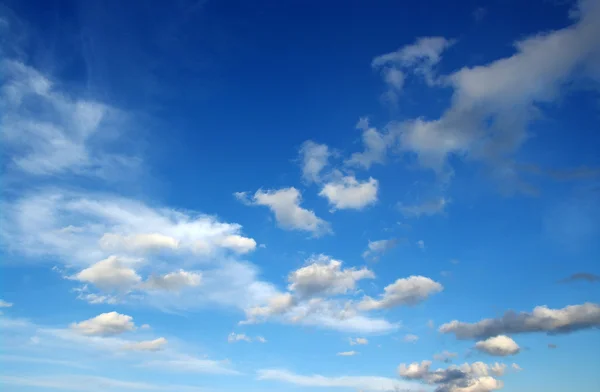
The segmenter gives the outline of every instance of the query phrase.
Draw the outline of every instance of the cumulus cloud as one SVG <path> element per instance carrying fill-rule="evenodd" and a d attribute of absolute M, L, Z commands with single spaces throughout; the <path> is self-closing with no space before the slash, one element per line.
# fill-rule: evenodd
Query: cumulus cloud
<path fill-rule="evenodd" d="M 71 279 L 77 280 L 81 282 L 91 283 L 104 290 L 119 290 L 126 291 L 132 288 L 139 283 L 142 279 L 131 266 L 137 260 L 125 259 L 115 256 L 111 256 L 106 259 L 100 261 L 72 276 Z"/>
<path fill-rule="evenodd" d="M 360 337 L 355 339 L 349 338 L 349 341 L 350 345 L 366 345 L 368 344 L 368 340 L 365 338 L 360 338 Z"/>
<path fill-rule="evenodd" d="M 482 320 L 475 323 L 466 323 L 455 320 L 449 323 L 443 324 L 438 330 L 443 333 L 452 333 L 459 339 L 473 339 L 486 338 L 499 335 L 524 333 L 541 332 L 556 334 L 573 332 L 580 330 L 600 327 L 600 306 L 592 303 L 585 303 L 580 305 L 572 305 L 559 309 L 551 309 L 545 306 L 535 307 L 532 312 L 520 312 L 508 311 L 502 317 Z"/>
<path fill-rule="evenodd" d="M 326 198 L 331 206 L 335 209 L 355 209 L 360 210 L 377 201 L 378 181 L 373 178 L 369 178 L 369 180 L 361 182 L 357 180 L 354 176 L 344 176 L 341 179 L 326 183 L 318 195 Z"/>
<path fill-rule="evenodd" d="M 390 378 L 371 376 L 346 376 L 330 377 L 316 374 L 310 375 L 301 375 L 282 369 L 262 369 L 257 372 L 257 378 L 260 380 L 272 380 L 303 387 L 326 388 L 350 388 L 367 392 L 383 392 L 413 390 L 419 387 L 418 384 Z"/>
<path fill-rule="evenodd" d="M 476 343 L 475 348 L 490 355 L 501 356 L 514 355 L 520 352 L 520 348 L 514 340 L 507 336 L 503 335 L 498 335 L 500 336 L 491 337 L 485 340 Z"/>
<path fill-rule="evenodd" d="M 327 145 L 323 144 L 319 144 L 309 140 L 303 143 L 299 151 L 300 158 L 302 169 L 302 178 L 309 183 L 321 183 L 321 173 L 329 164 L 329 160 L 332 154 Z"/>
<path fill-rule="evenodd" d="M 361 118 L 356 126 L 356 128 L 362 131 L 362 140 L 364 147 L 364 152 L 354 152 L 344 163 L 348 166 L 357 166 L 368 170 L 374 163 L 383 164 L 387 154 L 387 150 L 392 141 L 391 135 L 380 132 L 375 128 L 369 126 L 369 122 L 367 118 Z"/>
<path fill-rule="evenodd" d="M 308 260 L 308 265 L 290 273 L 288 277 L 289 285 L 290 290 L 297 293 L 301 296 L 330 295 L 342 294 L 346 293 L 350 290 L 354 290 L 358 281 L 364 279 L 372 279 L 376 277 L 373 272 L 366 268 L 357 269 L 355 268 L 342 269 L 342 262 L 323 255 L 319 255 L 313 257 Z"/>
<path fill-rule="evenodd" d="M 151 276 L 147 281 L 142 284 L 142 287 L 147 290 L 156 290 L 179 291 L 187 287 L 194 287 L 200 285 L 202 277 L 201 273 L 190 272 L 180 269 L 180 270 L 163 275 L 155 276 Z"/>
<path fill-rule="evenodd" d="M 168 343 L 164 336 L 153 340 L 127 343 L 122 347 L 126 350 L 137 351 L 148 351 L 152 352 L 157 351 L 164 349 L 164 346 Z"/>
<path fill-rule="evenodd" d="M 354 356 L 358 354 L 358 352 L 354 351 L 348 351 L 344 352 L 340 352 L 335 355 L 339 356 Z"/>
<path fill-rule="evenodd" d="M 427 384 L 436 386 L 436 392 L 489 392 L 503 388 L 503 382 L 489 375 L 491 374 L 497 377 L 504 375 L 505 365 L 496 363 L 491 366 L 481 362 L 476 362 L 471 364 L 465 363 L 459 366 L 452 365 L 445 369 L 441 369 L 431 370 L 431 361 L 424 361 L 407 364 L 401 364 L 398 368 L 398 372 L 401 377 L 408 380 L 418 380 Z"/>
<path fill-rule="evenodd" d="M 366 310 L 384 309 L 404 305 L 415 305 L 425 300 L 430 296 L 443 290 L 443 286 L 429 278 L 421 276 L 409 276 L 411 277 L 399 279 L 384 288 L 384 292 L 378 300 L 367 296 L 358 304 L 359 309 Z"/>
<path fill-rule="evenodd" d="M 300 192 L 295 187 L 290 187 L 277 190 L 258 190 L 251 198 L 244 192 L 239 192 L 235 193 L 236 198 L 245 203 L 251 205 L 255 205 L 266 206 L 274 213 L 276 221 L 281 228 L 288 230 L 298 230 L 311 232 L 316 236 L 326 234 L 331 232 L 329 223 L 317 217 L 313 211 L 305 209 L 300 206 L 302 199 Z"/>
<path fill-rule="evenodd" d="M 370 241 L 369 240 L 367 250 L 364 251 L 362 255 L 363 258 L 368 259 L 375 261 L 379 259 L 383 254 L 397 246 L 399 242 L 399 240 L 392 238 L 393 239 Z"/>
<path fill-rule="evenodd" d="M 132 331 L 135 329 L 135 325 L 131 316 L 120 314 L 114 311 L 107 313 L 103 313 L 93 318 L 77 323 L 73 323 L 69 326 L 72 330 L 84 335 L 91 335 L 108 336 L 120 334 L 128 331 Z"/>
<path fill-rule="evenodd" d="M 289 293 L 277 293 L 270 297 L 266 305 L 253 307 L 246 310 L 246 314 L 249 320 L 245 323 L 250 323 L 258 318 L 268 318 L 269 316 L 281 314 L 287 312 L 296 302 L 293 296 Z"/>
<path fill-rule="evenodd" d="M 398 134 L 400 149 L 415 155 L 423 167 L 439 172 L 448 172 L 448 158 L 452 155 L 488 163 L 493 176 L 505 181 L 520 182 L 515 173 L 505 169 L 511 157 L 528 138 L 527 128 L 549 104 L 555 103 L 565 89 L 576 87 L 578 81 L 587 81 L 585 85 L 596 84 L 600 78 L 597 60 L 600 50 L 600 27 L 597 22 L 600 15 L 600 6 L 597 1 L 581 0 L 578 5 L 577 17 L 572 25 L 558 30 L 533 35 L 515 43 L 515 53 L 484 65 L 465 67 L 441 79 L 444 85 L 453 88 L 453 95 L 447 108 L 441 117 L 432 120 L 421 118 L 388 125 L 389 131 Z M 385 63 L 380 58 L 377 63 Z M 433 56 L 434 62 L 439 57 Z"/>

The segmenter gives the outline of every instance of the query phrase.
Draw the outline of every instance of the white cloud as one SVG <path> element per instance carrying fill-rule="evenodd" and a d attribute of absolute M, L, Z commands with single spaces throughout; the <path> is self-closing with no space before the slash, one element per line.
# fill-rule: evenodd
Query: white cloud
<path fill-rule="evenodd" d="M 170 249 L 175 249 L 179 246 L 179 242 L 175 238 L 158 233 L 142 234 L 137 234 L 126 236 L 111 233 L 107 233 L 102 236 L 99 241 L 101 247 L 109 251 L 118 251 L 122 250 L 135 252 L 139 250 L 144 251 L 151 250 L 155 250 L 163 248 Z"/>
<path fill-rule="evenodd" d="M 417 246 L 421 249 L 425 249 L 425 244 L 423 240 L 418 240 L 416 243 Z"/>
<path fill-rule="evenodd" d="M 160 276 L 151 276 L 147 281 L 142 284 L 142 287 L 147 290 L 156 290 L 179 291 L 187 287 L 194 287 L 201 284 L 202 277 L 201 273 L 191 272 L 180 269 L 180 270 Z"/>
<path fill-rule="evenodd" d="M 149 351 L 153 352 L 162 350 L 168 342 L 164 337 L 162 337 L 152 340 L 127 343 L 122 347 L 126 350 L 137 351 Z"/>
<path fill-rule="evenodd" d="M 71 329 L 83 335 L 92 335 L 107 336 L 120 334 L 128 331 L 132 331 L 135 329 L 135 325 L 131 316 L 120 314 L 114 311 L 107 313 L 103 313 L 93 318 L 77 323 L 72 323 L 70 326 Z"/>
<path fill-rule="evenodd" d="M 430 296 L 443 290 L 443 286 L 429 278 L 421 276 L 409 276 L 411 277 L 398 279 L 393 283 L 385 287 L 380 299 L 377 300 L 367 296 L 358 305 L 359 309 L 366 310 L 371 310 L 389 308 L 404 305 L 415 305 L 425 300 Z"/>
<path fill-rule="evenodd" d="M 390 126 L 391 131 L 399 135 L 401 149 L 416 154 L 422 166 L 441 172 L 447 169 L 448 157 L 452 155 L 483 161 L 490 164 L 494 175 L 502 179 L 516 181 L 514 173 L 506 171 L 506 163 L 528 138 L 527 127 L 551 104 L 557 101 L 563 91 L 578 87 L 578 81 L 585 81 L 584 88 L 599 81 L 600 75 L 597 59 L 600 52 L 600 27 L 597 21 L 600 16 L 600 2 L 583 0 L 579 2 L 578 18 L 571 26 L 557 30 L 533 35 L 515 43 L 516 52 L 512 55 L 481 66 L 465 67 L 442 79 L 445 84 L 453 88 L 453 94 L 450 105 L 438 119 L 428 120 L 421 118 Z"/>
<path fill-rule="evenodd" d="M 522 369 L 518 364 L 514 363 L 511 366 L 511 367 L 514 371 L 518 371 L 517 372 L 522 370 Z"/>
<path fill-rule="evenodd" d="M 500 336 L 491 337 L 485 340 L 476 343 L 475 348 L 490 355 L 501 356 L 514 355 L 520 352 L 520 348 L 514 340 L 507 336 L 503 335 L 498 335 Z"/>
<path fill-rule="evenodd" d="M 192 356 L 183 355 L 173 359 L 144 361 L 139 367 L 153 368 L 154 369 L 178 373 L 216 374 L 225 375 L 240 375 L 241 373 L 231 367 L 229 360 L 215 360 L 192 357 Z"/>
<path fill-rule="evenodd" d="M 4 300 L 0 299 L 0 308 L 5 308 L 14 306 L 13 305 L 13 303 L 8 302 Z"/>
<path fill-rule="evenodd" d="M 257 376 L 259 380 L 273 380 L 304 387 L 329 388 L 342 388 L 372 392 L 384 392 L 408 390 L 416 389 L 419 385 L 391 378 L 372 376 L 349 376 L 329 377 L 315 374 L 311 375 L 299 375 L 283 369 L 262 369 L 257 372 Z"/>
<path fill-rule="evenodd" d="M 418 341 L 419 339 L 420 338 L 416 335 L 412 334 L 408 334 L 403 337 L 403 341 L 409 343 L 414 343 Z"/>
<path fill-rule="evenodd" d="M 310 140 L 303 143 L 299 151 L 300 158 L 302 166 L 302 176 L 305 181 L 309 183 L 320 183 L 321 179 L 321 173 L 329 164 L 329 159 L 332 154 L 327 145 L 323 144 L 318 144 Z"/>
<path fill-rule="evenodd" d="M 408 205 L 400 204 L 399 208 L 403 215 L 410 217 L 430 216 L 444 212 L 445 208 L 449 202 L 446 198 L 441 198 L 439 199 L 426 201 L 420 204 Z"/>
<path fill-rule="evenodd" d="M 330 204 L 335 209 L 361 209 L 376 202 L 377 201 L 378 181 L 372 178 L 366 181 L 360 182 L 353 176 L 346 176 L 341 179 L 326 183 L 318 195 L 326 198 Z"/>
<path fill-rule="evenodd" d="M 327 295 L 345 294 L 350 290 L 354 290 L 358 281 L 364 279 L 372 279 L 376 277 L 373 272 L 366 268 L 359 269 L 353 268 L 342 269 L 342 262 L 323 255 L 317 255 L 308 260 L 310 264 L 290 273 L 287 280 L 290 282 L 289 289 L 297 293 L 302 296 Z"/>
<path fill-rule="evenodd" d="M 389 250 L 397 246 L 399 242 L 397 239 L 391 239 L 385 240 L 369 241 L 367 249 L 363 252 L 362 257 L 366 259 L 377 260 L 379 259 L 379 257 Z"/>
<path fill-rule="evenodd" d="M 364 147 L 364 151 L 353 153 L 344 163 L 349 166 L 358 166 L 367 169 L 369 169 L 374 163 L 383 164 L 385 161 L 387 150 L 392 141 L 392 135 L 381 133 L 375 128 L 369 126 L 368 118 L 361 118 L 357 124 L 356 128 L 362 131 L 362 140 Z"/>
<path fill-rule="evenodd" d="M 355 339 L 349 338 L 349 341 L 350 345 L 366 345 L 368 344 L 368 340 L 365 338 L 360 338 L 360 337 Z"/>
<path fill-rule="evenodd" d="M 136 382 L 119 380 L 105 377 L 86 375 L 74 375 L 42 376 L 29 374 L 25 376 L 20 376 L 0 375 L 0 384 L 34 388 L 53 389 L 64 391 L 87 392 L 103 392 L 107 390 L 116 390 L 123 391 L 127 390 L 142 391 L 190 391 L 201 392 L 205 389 L 189 386 L 179 385 L 157 384 L 142 382 Z"/>
<path fill-rule="evenodd" d="M 126 291 L 132 288 L 140 282 L 141 278 L 131 266 L 131 264 L 137 262 L 115 256 L 111 256 L 106 259 L 100 261 L 72 276 L 71 279 L 77 280 L 81 282 L 91 283 L 104 290 L 119 290 Z"/>
<path fill-rule="evenodd" d="M 572 305 L 559 309 L 551 309 L 545 306 L 535 307 L 531 313 L 509 311 L 499 318 L 491 319 L 485 319 L 475 323 L 460 322 L 456 320 L 442 325 L 438 330 L 443 333 L 452 333 L 459 339 L 467 339 L 486 338 L 499 335 L 535 332 L 558 333 L 567 333 L 580 330 L 600 327 L 600 306 L 591 302 L 579 305 Z"/>
<path fill-rule="evenodd" d="M 228 335 L 228 342 L 231 343 L 240 342 L 238 341 L 252 342 L 252 339 L 246 335 L 242 333 L 241 334 L 237 334 L 233 332 Z"/>
<path fill-rule="evenodd" d="M 260 343 L 267 343 L 267 339 L 265 339 L 265 338 L 261 336 L 258 336 L 254 339 Z"/>
<path fill-rule="evenodd" d="M 235 194 L 238 199 L 247 204 L 266 206 L 275 214 L 275 219 L 280 227 L 287 230 L 298 230 L 311 232 L 316 236 L 326 234 L 331 232 L 329 223 L 317 217 L 313 211 L 305 209 L 300 206 L 302 199 L 300 192 L 293 187 L 276 190 L 267 190 L 269 191 L 258 190 L 251 199 L 243 192 L 238 192 Z"/>
<path fill-rule="evenodd" d="M 245 323 L 250 323 L 255 321 L 259 318 L 266 318 L 270 316 L 285 313 L 296 303 L 293 297 L 290 293 L 285 293 L 281 294 L 277 293 L 268 299 L 266 306 L 258 306 L 247 309 L 246 312 L 248 319 Z"/>
<path fill-rule="evenodd" d="M 1 138 L 11 160 L 12 167 L 32 175 L 46 175 L 70 173 L 95 175 L 104 177 L 109 173 L 122 173 L 123 169 L 133 168 L 139 163 L 139 158 L 111 153 L 99 140 L 104 140 L 125 124 L 125 118 L 117 109 L 96 101 L 72 98 L 61 90 L 48 78 L 33 68 L 18 61 L 4 60 L 0 62 L 0 71 L 5 79 L 0 90 L 0 104 L 3 109 L 0 118 L 3 132 Z M 95 137 L 102 133 L 103 138 Z"/>
<path fill-rule="evenodd" d="M 339 356 L 354 356 L 358 354 L 358 352 L 354 351 L 348 351 L 344 352 L 340 352 L 335 355 Z"/>

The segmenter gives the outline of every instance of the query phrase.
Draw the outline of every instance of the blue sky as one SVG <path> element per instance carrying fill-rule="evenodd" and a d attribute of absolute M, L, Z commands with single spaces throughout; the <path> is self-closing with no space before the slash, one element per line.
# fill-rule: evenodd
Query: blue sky
<path fill-rule="evenodd" d="M 186 1 L 163 2 L 77 1 L 38 2 L 9 0 L 0 5 L 0 109 L 2 182 L 0 328 L 0 384 L 9 391 L 275 391 L 454 392 L 599 390 L 600 310 L 600 140 L 599 134 L 600 1 L 463 1 L 450 6 L 444 1 Z"/>

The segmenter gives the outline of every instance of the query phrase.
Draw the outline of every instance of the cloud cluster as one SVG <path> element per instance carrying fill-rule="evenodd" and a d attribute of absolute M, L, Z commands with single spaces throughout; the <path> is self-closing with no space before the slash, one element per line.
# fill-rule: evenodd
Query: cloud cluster
<path fill-rule="evenodd" d="M 592 303 L 585 303 L 580 305 L 572 305 L 559 309 L 551 309 L 545 306 L 535 307 L 532 312 L 519 312 L 509 311 L 499 318 L 485 319 L 475 323 L 466 323 L 455 320 L 449 323 L 443 324 L 439 329 L 440 333 L 453 334 L 459 339 L 477 339 L 503 335 L 537 332 L 554 333 L 567 333 L 579 330 L 600 327 L 600 306 Z"/>

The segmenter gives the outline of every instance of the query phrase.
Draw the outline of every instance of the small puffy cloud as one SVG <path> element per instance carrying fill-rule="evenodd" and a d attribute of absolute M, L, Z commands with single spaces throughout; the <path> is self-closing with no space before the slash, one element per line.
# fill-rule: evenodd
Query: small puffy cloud
<path fill-rule="evenodd" d="M 5 308 L 12 307 L 13 305 L 13 303 L 8 302 L 4 300 L 0 299 L 0 308 Z"/>
<path fill-rule="evenodd" d="M 415 305 L 425 300 L 430 296 L 443 290 L 443 286 L 429 278 L 421 276 L 411 276 L 407 278 L 402 278 L 384 288 L 384 292 L 379 299 L 374 299 L 370 297 L 365 297 L 358 305 L 359 309 L 366 310 L 384 309 L 404 305 Z"/>
<path fill-rule="evenodd" d="M 369 180 L 361 182 L 357 180 L 354 176 L 346 176 L 325 184 L 319 195 L 326 198 L 331 206 L 335 209 L 355 209 L 360 210 L 377 201 L 378 181 L 373 178 L 369 178 Z"/>
<path fill-rule="evenodd" d="M 273 315 L 278 315 L 286 312 L 291 309 L 291 307 L 295 305 L 295 300 L 290 293 L 277 293 L 269 298 L 265 306 L 260 306 L 252 307 L 246 310 L 246 314 L 248 318 L 248 321 L 242 323 L 250 323 L 258 318 L 267 318 Z"/>
<path fill-rule="evenodd" d="M 252 339 L 246 335 L 242 333 L 241 334 L 237 334 L 233 332 L 228 335 L 228 341 L 229 343 L 233 343 L 243 341 L 248 342 L 252 342 Z"/>
<path fill-rule="evenodd" d="M 149 351 L 153 352 L 162 350 L 168 342 L 166 338 L 161 337 L 156 339 L 147 341 L 143 341 L 127 343 L 122 347 L 126 350 L 135 351 Z"/>
<path fill-rule="evenodd" d="M 348 351 L 344 352 L 340 352 L 335 355 L 339 356 L 354 356 L 358 354 L 358 352 L 354 351 Z"/>
<path fill-rule="evenodd" d="M 107 313 L 103 313 L 93 318 L 77 323 L 72 323 L 69 328 L 83 335 L 89 335 L 108 336 L 120 334 L 129 331 L 133 331 L 135 327 L 132 317 L 127 315 L 117 313 L 115 311 Z"/>
<path fill-rule="evenodd" d="M 363 252 L 362 257 L 366 259 L 377 260 L 378 258 L 389 250 L 397 246 L 399 242 L 397 239 L 392 238 L 392 239 L 372 241 L 369 241 L 367 249 Z"/>
<path fill-rule="evenodd" d="M 560 283 L 570 283 L 580 281 L 585 281 L 591 283 L 600 282 L 600 276 L 591 273 L 587 273 L 581 272 L 583 273 L 576 273 L 566 278 L 561 280 Z"/>
<path fill-rule="evenodd" d="M 448 363 L 452 361 L 452 359 L 456 358 L 458 355 L 457 353 L 446 351 L 441 352 L 443 353 L 434 354 L 433 359 L 441 362 Z"/>
<path fill-rule="evenodd" d="M 368 118 L 361 118 L 357 124 L 356 128 L 362 131 L 362 140 L 364 147 L 364 152 L 354 152 L 344 163 L 349 166 L 359 166 L 368 169 L 375 163 L 384 164 L 388 148 L 393 140 L 390 137 L 390 135 L 381 133 L 375 128 L 369 126 Z"/>
<path fill-rule="evenodd" d="M 265 339 L 265 338 L 261 336 L 257 336 L 255 339 L 257 342 L 262 343 L 267 343 L 267 339 Z"/>
<path fill-rule="evenodd" d="M 179 245 L 179 241 L 172 237 L 157 233 L 144 234 L 124 235 L 109 233 L 103 235 L 99 242 L 102 248 L 109 251 L 119 251 L 123 250 L 128 251 L 145 251 L 165 249 L 176 249 Z"/>
<path fill-rule="evenodd" d="M 152 276 L 145 281 L 141 286 L 144 290 L 155 291 L 161 290 L 170 291 L 179 291 L 187 287 L 194 287 L 200 285 L 203 276 L 199 273 L 185 271 L 181 268 L 180 270 L 162 275 Z"/>
<path fill-rule="evenodd" d="M 522 369 L 518 364 L 514 363 L 511 366 L 512 369 L 517 372 L 521 371 Z"/>
<path fill-rule="evenodd" d="M 290 282 L 289 289 L 304 297 L 319 295 L 331 295 L 342 294 L 355 289 L 357 281 L 364 279 L 373 279 L 375 276 L 373 272 L 366 268 L 359 269 L 353 268 L 342 269 L 342 262 L 323 255 L 318 255 L 308 260 L 310 264 L 290 273 L 287 280 Z"/>
<path fill-rule="evenodd" d="M 360 338 L 360 337 L 355 339 L 349 338 L 349 341 L 350 345 L 366 345 L 368 344 L 368 340 L 365 338 Z"/>
<path fill-rule="evenodd" d="M 142 279 L 132 267 L 131 264 L 137 261 L 116 256 L 111 256 L 100 261 L 72 276 L 71 279 L 86 283 L 90 283 L 104 290 L 112 290 L 127 291 L 142 281 Z"/>
<path fill-rule="evenodd" d="M 403 215 L 407 217 L 411 217 L 430 216 L 442 213 L 444 212 L 446 207 L 449 203 L 448 199 L 442 198 L 439 199 L 431 200 L 418 204 L 408 205 L 403 204 L 399 204 L 398 208 Z"/>
<path fill-rule="evenodd" d="M 311 232 L 316 236 L 326 234 L 331 231 L 329 223 L 317 217 L 312 210 L 305 209 L 300 206 L 302 199 L 300 192 L 295 187 L 290 187 L 277 190 L 259 190 L 250 198 L 245 192 L 238 192 L 235 194 L 236 198 L 249 205 L 255 205 L 266 206 L 274 213 L 276 221 L 281 228 L 288 230 L 298 230 Z"/>
<path fill-rule="evenodd" d="M 278 381 L 302 387 L 352 389 L 357 391 L 372 392 L 379 392 L 402 391 L 416 390 L 419 386 L 417 384 L 396 379 L 374 376 L 335 376 L 331 377 L 316 374 L 310 375 L 301 375 L 282 369 L 262 369 L 257 372 L 258 380 L 265 380 Z"/>
<path fill-rule="evenodd" d="M 409 343 L 414 343 L 419 340 L 419 337 L 416 335 L 412 334 L 408 334 L 403 337 L 403 341 Z"/>
<path fill-rule="evenodd" d="M 507 336 L 503 335 L 498 335 L 500 336 L 491 337 L 485 340 L 476 343 L 475 348 L 490 355 L 501 356 L 514 355 L 520 352 L 520 348 L 514 340 Z"/>
<path fill-rule="evenodd" d="M 323 144 L 319 144 L 309 140 L 303 143 L 299 151 L 300 158 L 302 169 L 302 176 L 305 181 L 309 183 L 319 183 L 321 180 L 321 172 L 328 166 L 330 158 L 332 154 L 327 145 Z"/>
<path fill-rule="evenodd" d="M 423 240 L 418 240 L 416 243 L 417 246 L 421 249 L 425 249 L 425 244 Z"/>
<path fill-rule="evenodd" d="M 509 311 L 499 318 L 485 319 L 475 323 L 466 323 L 455 320 L 449 323 L 443 324 L 438 330 L 443 333 L 452 333 L 459 339 L 471 339 L 486 338 L 499 335 L 535 332 L 556 333 L 568 333 L 580 330 L 600 327 L 600 306 L 591 302 L 579 305 L 572 305 L 559 309 L 551 309 L 545 306 L 538 306 L 531 312 L 519 312 Z"/>

